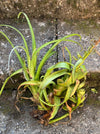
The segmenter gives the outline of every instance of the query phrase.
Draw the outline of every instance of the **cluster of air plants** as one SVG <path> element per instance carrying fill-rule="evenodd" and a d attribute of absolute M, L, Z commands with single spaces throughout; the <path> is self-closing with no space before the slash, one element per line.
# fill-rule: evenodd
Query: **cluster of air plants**
<path fill-rule="evenodd" d="M 85 90 L 84 88 L 86 77 L 87 72 L 85 67 L 83 64 L 85 60 L 89 55 L 92 51 L 92 50 L 95 46 L 90 47 L 84 54 L 83 56 L 79 55 L 79 53 L 75 64 L 72 63 L 72 57 L 70 52 L 68 48 L 66 47 L 64 48 L 67 52 L 69 55 L 69 62 L 63 61 L 64 62 L 59 62 L 56 64 L 48 68 L 46 72 L 43 76 L 41 76 L 41 72 L 42 68 L 45 63 L 49 58 L 51 56 L 55 53 L 54 48 L 60 43 L 64 41 L 67 41 L 79 44 L 79 43 L 73 40 L 69 39 L 69 37 L 75 36 L 79 36 L 80 39 L 82 37 L 78 34 L 74 34 L 68 35 L 62 38 L 48 42 L 44 44 L 38 48 L 36 48 L 35 36 L 34 35 L 33 29 L 29 20 L 26 14 L 22 12 L 21 11 L 18 15 L 18 19 L 22 13 L 25 17 L 28 23 L 31 34 L 32 40 L 32 52 L 31 57 L 29 52 L 28 45 L 23 35 L 20 31 L 13 27 L 9 25 L 0 25 L 1 26 L 5 26 L 10 28 L 14 30 L 19 33 L 23 40 L 24 44 L 24 46 L 14 46 L 10 39 L 7 36 L 4 32 L 0 31 L 0 32 L 8 41 L 12 47 L 12 50 L 10 54 L 9 53 L 9 58 L 8 65 L 13 51 L 15 52 L 21 64 L 22 68 L 21 68 L 10 75 L 5 81 L 0 91 L 0 95 L 1 95 L 8 80 L 13 76 L 22 72 L 25 79 L 25 82 L 21 83 L 18 88 L 18 90 L 17 99 L 21 98 L 26 99 L 28 98 L 21 96 L 24 94 L 22 93 L 26 91 L 26 87 L 30 91 L 32 96 L 28 99 L 31 99 L 38 106 L 38 110 L 41 111 L 42 115 L 41 122 L 45 124 L 50 124 L 69 116 L 71 120 L 71 113 L 78 107 L 83 104 L 83 103 L 85 99 Z M 49 49 L 43 57 L 38 66 L 37 65 L 37 60 L 39 53 L 42 49 L 51 44 L 52 44 L 51 48 Z M 22 58 L 17 50 L 17 48 L 23 49 L 25 51 L 27 62 L 26 61 L 26 60 Z M 66 113 L 60 117 L 59 118 L 55 118 L 58 112 L 60 112 L 62 110 L 66 111 Z"/>

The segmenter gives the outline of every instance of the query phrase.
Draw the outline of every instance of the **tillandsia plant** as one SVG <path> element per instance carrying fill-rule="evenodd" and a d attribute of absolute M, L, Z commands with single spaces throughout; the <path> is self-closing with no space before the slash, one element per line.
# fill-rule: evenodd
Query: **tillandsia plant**
<path fill-rule="evenodd" d="M 36 48 L 36 43 L 34 34 L 32 26 L 28 17 L 25 13 L 21 12 L 18 15 L 18 19 L 22 13 L 25 17 L 29 26 L 30 31 L 32 39 L 32 54 L 30 54 L 27 42 L 26 42 L 25 38 L 21 32 L 17 29 L 16 28 L 9 25 L 0 25 L 1 26 L 5 26 L 14 30 L 20 34 L 24 43 L 24 46 L 15 46 L 4 32 L 0 31 L 0 35 L 1 34 L 5 37 L 12 47 L 12 49 L 9 55 L 8 66 L 9 67 L 12 52 L 14 51 L 17 56 L 19 61 L 20 61 L 21 67 L 21 68 L 11 74 L 5 81 L 2 86 L 0 91 L 0 95 L 1 95 L 4 89 L 6 84 L 10 78 L 17 74 L 22 73 L 25 79 L 25 82 L 21 83 L 18 88 L 18 90 L 17 99 L 21 98 L 25 99 L 29 99 L 33 101 L 38 107 L 38 109 L 43 116 L 41 118 L 41 123 L 48 124 L 50 124 L 62 119 L 68 116 L 71 118 L 71 114 L 78 106 L 84 102 L 85 98 L 85 93 L 84 86 L 87 72 L 85 67 L 83 64 L 84 61 L 89 55 L 92 51 L 95 46 L 92 47 L 87 50 L 83 56 L 82 56 L 78 54 L 78 58 L 76 64 L 72 64 L 72 59 L 71 54 L 67 47 L 65 47 L 65 49 L 69 54 L 70 59 L 69 62 L 60 62 L 54 65 L 47 69 L 46 73 L 42 76 L 41 77 L 41 72 L 42 68 L 45 63 L 49 58 L 51 56 L 55 53 L 54 49 L 57 45 L 63 41 L 68 41 L 80 45 L 79 43 L 73 40 L 69 39 L 69 37 L 77 36 L 80 38 L 82 37 L 78 34 L 71 34 L 64 37 L 63 38 L 51 41 L 44 44 L 38 48 Z M 39 53 L 42 49 L 51 44 L 53 45 L 50 48 L 43 57 L 38 66 L 37 65 L 37 60 Z M 58 118 L 55 118 L 55 117 L 59 111 L 59 109 L 63 109 L 63 110 L 67 111 L 66 114 Z M 23 49 L 24 50 L 26 55 L 26 59 L 23 59 L 17 50 L 17 48 Z M 23 92 L 25 92 L 27 87 L 30 91 L 32 96 L 30 97 L 31 98 L 23 97 Z M 55 72 L 55 69 L 59 69 L 57 70 Z"/>

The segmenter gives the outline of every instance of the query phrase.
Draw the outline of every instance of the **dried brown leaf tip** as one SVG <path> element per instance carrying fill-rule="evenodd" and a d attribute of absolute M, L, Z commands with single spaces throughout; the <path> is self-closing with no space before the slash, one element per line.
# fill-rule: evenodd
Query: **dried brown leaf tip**
<path fill-rule="evenodd" d="M 100 52 L 98 51 L 97 51 L 96 47 L 100 42 L 100 38 L 97 42 L 95 39 L 94 44 L 95 42 L 94 48 L 95 52 L 100 56 Z"/>
<path fill-rule="evenodd" d="M 72 109 L 67 103 L 66 101 L 66 106 L 69 112 L 69 117 L 71 121 L 71 117 Z"/>

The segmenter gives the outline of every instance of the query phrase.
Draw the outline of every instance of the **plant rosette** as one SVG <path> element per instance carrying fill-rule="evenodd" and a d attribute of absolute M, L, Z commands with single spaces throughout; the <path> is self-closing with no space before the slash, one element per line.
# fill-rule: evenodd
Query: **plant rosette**
<path fill-rule="evenodd" d="M 0 26 L 10 28 L 16 31 L 21 36 L 24 43 L 24 45 L 22 46 L 15 46 L 5 33 L 1 31 L 0 32 L 7 40 L 12 47 L 12 49 L 9 55 L 8 64 L 8 70 L 10 67 L 10 61 L 12 54 L 13 50 L 15 52 L 21 65 L 21 68 L 11 74 L 5 81 L 2 86 L 0 91 L 0 95 L 1 95 L 5 87 L 5 86 L 9 79 L 15 75 L 22 73 L 25 79 L 25 81 L 19 85 L 18 90 L 17 97 L 17 101 L 20 98 L 33 100 L 32 101 L 37 104 L 39 113 L 42 114 L 41 121 L 42 124 L 50 124 L 60 120 L 68 116 L 69 116 L 71 120 L 71 114 L 78 106 L 82 105 L 85 99 L 85 90 L 84 88 L 86 77 L 87 72 L 85 67 L 83 64 L 86 58 L 89 56 L 93 49 L 96 45 L 91 47 L 85 52 L 83 56 L 82 56 L 78 54 L 78 58 L 75 60 L 77 60 L 75 64 L 76 65 L 72 64 L 72 58 L 71 53 L 67 47 L 64 49 L 68 52 L 69 56 L 69 62 L 59 62 L 56 64 L 48 68 L 44 76 L 41 76 L 41 71 L 43 66 L 49 58 L 51 56 L 55 53 L 54 48 L 62 42 L 66 41 L 69 42 L 75 43 L 79 45 L 81 44 L 73 40 L 69 39 L 70 37 L 77 36 L 81 39 L 81 36 L 78 34 L 71 34 L 59 39 L 48 42 L 44 44 L 38 48 L 36 48 L 36 43 L 34 33 L 32 26 L 28 17 L 25 13 L 21 12 L 18 15 L 18 19 L 22 13 L 25 17 L 27 21 L 30 30 L 32 41 L 32 54 L 30 54 L 28 47 L 28 45 L 23 35 L 19 30 L 12 26 L 8 25 L 0 24 Z M 48 45 L 52 44 L 52 45 L 43 57 L 38 66 L 37 67 L 37 62 L 38 56 L 40 52 L 43 48 L 49 46 Z M 26 59 L 23 59 L 17 50 L 18 48 L 23 49 L 26 55 Z M 27 87 L 31 93 L 31 97 L 29 98 L 23 96 L 23 94 L 26 90 Z M 58 118 L 56 118 L 57 113 L 62 110 L 66 111 L 66 114 L 62 115 Z M 18 111 L 19 110 L 17 106 L 16 106 Z"/>

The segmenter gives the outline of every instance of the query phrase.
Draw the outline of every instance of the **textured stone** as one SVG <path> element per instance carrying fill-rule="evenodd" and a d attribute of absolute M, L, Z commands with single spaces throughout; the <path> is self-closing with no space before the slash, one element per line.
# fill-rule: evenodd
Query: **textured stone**
<path fill-rule="evenodd" d="M 96 25 L 92 21 L 92 26 L 91 28 L 90 25 L 91 22 L 83 21 L 76 21 L 72 20 L 74 21 L 59 22 L 58 25 L 58 38 L 65 37 L 63 36 L 69 35 L 74 33 L 75 34 L 80 34 L 82 38 L 81 37 L 81 42 L 79 38 L 80 37 L 74 36 L 68 39 L 70 39 L 78 42 L 82 45 L 83 49 L 81 53 L 81 47 L 74 43 L 68 42 L 67 41 L 60 44 L 60 46 L 58 48 L 58 61 L 62 61 L 63 59 L 62 48 L 63 46 L 67 46 L 69 49 L 72 55 L 73 58 L 73 56 L 77 57 L 77 53 L 80 53 L 82 55 L 84 51 L 88 51 L 87 50 L 90 46 L 95 44 L 94 42 L 95 40 L 99 40 L 100 39 L 99 35 L 100 37 L 100 27 Z M 86 59 L 85 64 L 88 71 L 100 71 L 100 57 L 97 53 L 93 52 L 95 53 L 91 53 L 91 55 Z M 96 49 L 100 54 L 100 42 L 96 48 Z M 67 61 L 69 60 L 69 57 L 67 52 L 65 52 L 65 56 Z M 73 63 L 75 63 L 75 60 L 73 60 Z"/>
<path fill-rule="evenodd" d="M 4 0 L 0 1 L 0 18 L 15 18 L 17 16 L 18 12 L 23 11 L 29 15 L 30 17 L 39 18 L 51 18 L 56 19 L 54 18 L 64 19 L 62 20 L 70 19 L 75 18 L 73 19 L 85 18 L 98 17 L 100 14 L 100 9 L 99 11 L 100 4 L 99 0 L 48 0 L 14 0 L 7 0 L 3 1 Z"/>
<path fill-rule="evenodd" d="M 32 109 L 32 106 L 28 100 L 27 104 L 26 101 L 22 103 L 21 102 L 20 108 L 24 111 L 20 113 L 19 114 L 15 108 L 13 98 L 9 100 L 9 97 L 11 97 L 11 91 L 8 95 L 7 91 L 8 93 L 7 89 L 2 95 L 2 97 L 0 97 L 0 133 L 3 134 L 16 134 L 14 133 L 21 134 L 99 134 L 100 132 L 100 102 L 98 106 L 94 105 L 96 104 L 96 100 L 91 104 L 89 105 L 85 103 L 84 107 L 82 108 L 78 108 L 78 113 L 77 110 L 72 113 L 72 118 L 70 122 L 68 118 L 66 118 L 52 125 L 44 126 L 43 126 L 39 123 L 37 119 L 31 117 L 31 115 L 29 114 L 33 109 L 34 111 L 34 106 Z M 96 99 L 97 98 L 95 95 L 95 97 L 91 96 Z"/>

